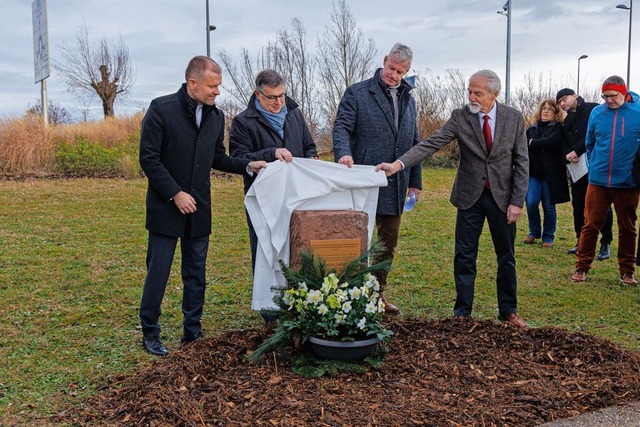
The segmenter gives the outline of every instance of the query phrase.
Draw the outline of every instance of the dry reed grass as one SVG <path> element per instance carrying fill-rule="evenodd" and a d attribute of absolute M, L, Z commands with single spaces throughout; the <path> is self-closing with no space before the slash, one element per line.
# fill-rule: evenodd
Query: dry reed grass
<path fill-rule="evenodd" d="M 35 116 L 27 116 L 17 119 L 0 120 L 0 172 L 8 174 L 33 173 L 49 171 L 53 163 L 54 151 L 54 145 L 51 141 L 49 129 L 45 129 L 39 117 Z"/>
<path fill-rule="evenodd" d="M 24 174 L 49 174 L 54 172 L 56 147 L 63 142 L 73 144 L 76 138 L 93 142 L 107 148 L 120 147 L 131 144 L 137 144 L 143 114 L 140 113 L 130 117 L 120 118 L 111 118 L 104 121 L 70 124 L 52 125 L 45 129 L 39 116 L 27 116 L 20 118 L 0 119 L 0 173 L 11 175 Z M 133 170 L 137 170 L 136 159 L 122 159 L 124 175 L 133 174 Z"/>

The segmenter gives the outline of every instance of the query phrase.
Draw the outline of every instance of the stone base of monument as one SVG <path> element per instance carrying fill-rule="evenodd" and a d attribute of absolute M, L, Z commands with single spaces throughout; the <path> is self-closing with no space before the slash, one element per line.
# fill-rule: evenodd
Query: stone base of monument
<path fill-rule="evenodd" d="M 361 211 L 346 210 L 324 211 L 313 210 L 309 211 L 294 211 L 291 218 L 290 231 L 290 267 L 296 269 L 300 267 L 300 251 L 310 252 L 324 260 L 329 270 L 333 268 L 339 270 L 347 263 L 367 250 L 368 236 L 368 214 Z"/>

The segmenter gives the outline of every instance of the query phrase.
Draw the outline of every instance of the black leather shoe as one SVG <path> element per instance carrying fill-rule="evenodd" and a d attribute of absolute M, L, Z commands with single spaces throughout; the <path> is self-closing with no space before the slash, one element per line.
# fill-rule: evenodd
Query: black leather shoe
<path fill-rule="evenodd" d="M 578 245 L 576 244 L 575 246 L 568 250 L 567 251 L 568 255 L 569 254 L 575 255 L 578 251 Z"/>
<path fill-rule="evenodd" d="M 610 244 L 602 244 L 599 251 L 597 259 L 601 261 L 605 260 L 610 258 Z"/>
<path fill-rule="evenodd" d="M 143 346 L 148 353 L 152 355 L 159 356 L 165 356 L 169 353 L 167 349 L 162 342 L 159 337 L 155 336 L 151 337 L 143 337 Z"/>
<path fill-rule="evenodd" d="M 180 343 L 184 345 L 196 341 L 202 340 L 204 337 L 202 333 L 201 332 L 194 336 L 191 336 L 183 335 L 180 340 Z"/>

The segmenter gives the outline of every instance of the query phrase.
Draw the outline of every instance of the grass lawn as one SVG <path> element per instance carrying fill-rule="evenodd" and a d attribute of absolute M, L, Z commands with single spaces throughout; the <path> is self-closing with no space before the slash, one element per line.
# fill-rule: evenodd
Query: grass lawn
<path fill-rule="evenodd" d="M 115 374 L 129 373 L 154 360 L 141 349 L 138 308 L 145 272 L 146 232 L 144 228 L 146 180 L 60 180 L 0 181 L 0 375 L 0 425 L 23 423 L 26 416 L 47 417 L 79 402 Z M 569 203 L 558 206 L 559 225 L 554 248 L 521 244 L 527 232 L 526 215 L 519 221 L 516 252 L 519 277 L 519 313 L 533 326 L 557 326 L 605 337 L 631 350 L 640 350 L 640 288 L 621 287 L 615 259 L 617 240 L 615 236 L 612 260 L 595 262 L 586 284 L 574 284 L 569 280 L 575 258 L 565 253 L 575 242 Z M 402 309 L 405 315 L 433 319 L 451 316 L 455 293 L 452 274 L 455 210 L 448 200 L 455 170 L 424 170 L 424 191 L 416 208 L 404 216 L 400 242 L 387 294 Z M 203 326 L 210 336 L 227 329 L 262 327 L 262 319 L 250 309 L 251 290 L 250 255 L 240 177 L 213 179 L 214 211 L 213 228 L 208 265 L 208 287 Z M 474 317 L 494 319 L 496 315 L 495 257 L 486 226 L 479 255 Z M 181 333 L 181 280 L 175 263 L 163 305 L 163 338 L 170 350 L 178 346 Z"/>

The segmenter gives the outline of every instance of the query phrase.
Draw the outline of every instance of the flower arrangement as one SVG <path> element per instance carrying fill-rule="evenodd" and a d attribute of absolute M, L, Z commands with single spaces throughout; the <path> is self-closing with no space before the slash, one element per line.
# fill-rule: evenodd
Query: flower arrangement
<path fill-rule="evenodd" d="M 328 271 L 323 260 L 307 252 L 301 252 L 301 265 L 299 269 L 292 269 L 281 262 L 282 272 L 288 283 L 287 288 L 278 288 L 278 296 L 273 300 L 280 309 L 274 313 L 278 319 L 274 334 L 257 349 L 249 358 L 255 361 L 260 360 L 266 352 L 279 346 L 288 345 L 299 347 L 312 337 L 338 341 L 353 341 L 377 337 L 381 342 L 393 334 L 382 325 L 384 305 L 380 298 L 380 286 L 373 272 L 390 269 L 390 262 L 386 260 L 369 266 L 368 261 L 381 251 L 382 244 L 378 242 L 360 256 L 347 264 L 340 275 L 335 269 Z"/>

